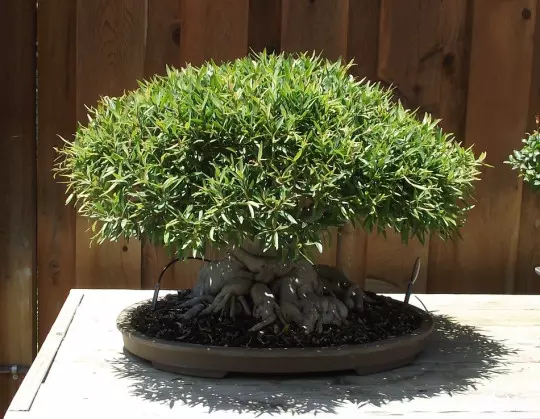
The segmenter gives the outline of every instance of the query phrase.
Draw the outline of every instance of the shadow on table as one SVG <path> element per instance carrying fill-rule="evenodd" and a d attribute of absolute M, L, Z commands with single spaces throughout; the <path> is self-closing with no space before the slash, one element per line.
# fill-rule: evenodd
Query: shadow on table
<path fill-rule="evenodd" d="M 442 394 L 454 395 L 475 389 L 481 381 L 506 372 L 504 358 L 516 352 L 482 334 L 474 327 L 462 325 L 445 316 L 435 316 L 436 328 L 425 350 L 414 364 L 394 370 L 367 376 L 357 376 L 351 373 L 313 374 L 291 377 L 266 375 L 262 377 L 231 375 L 224 379 L 211 379 L 182 376 L 156 371 L 151 365 L 127 353 L 123 356 L 110 361 L 118 378 L 129 378 L 129 391 L 135 396 L 156 402 L 168 404 L 171 408 L 178 402 L 191 406 L 201 405 L 212 411 L 233 411 L 241 413 L 270 414 L 289 412 L 294 414 L 317 413 L 332 413 L 344 403 L 353 403 L 360 407 L 365 405 L 380 406 L 392 401 L 407 401 L 418 398 L 427 398 Z"/>

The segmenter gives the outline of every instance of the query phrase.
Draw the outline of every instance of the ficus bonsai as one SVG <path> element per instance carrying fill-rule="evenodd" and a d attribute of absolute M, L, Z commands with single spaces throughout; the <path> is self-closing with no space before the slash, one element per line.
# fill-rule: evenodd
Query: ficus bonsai
<path fill-rule="evenodd" d="M 321 252 L 327 244 L 328 230 L 350 222 L 366 231 L 392 229 L 400 234 L 404 243 L 413 236 L 422 242 L 431 233 L 450 240 L 459 231 L 471 206 L 471 196 L 484 156 L 476 157 L 470 148 L 463 148 L 428 115 L 422 117 L 393 100 L 392 91 L 376 83 L 354 79 L 348 71 L 352 63 L 331 62 L 313 55 L 270 55 L 262 53 L 218 65 L 210 61 L 202 66 L 167 70 L 166 74 L 139 83 L 139 87 L 118 97 L 103 97 L 89 112 L 88 124 L 79 124 L 74 141 L 66 141 L 54 170 L 67 183 L 68 202 L 73 201 L 80 214 L 94 221 L 92 227 L 97 243 L 122 238 L 145 238 L 154 244 L 166 247 L 181 258 L 204 256 L 208 245 L 229 249 L 226 258 L 204 264 L 188 301 L 185 318 L 221 313 L 254 316 L 252 330 L 258 330 L 274 322 L 293 323 L 309 332 L 345 322 L 350 310 L 362 310 L 365 293 L 334 267 L 312 264 L 314 252 Z"/>

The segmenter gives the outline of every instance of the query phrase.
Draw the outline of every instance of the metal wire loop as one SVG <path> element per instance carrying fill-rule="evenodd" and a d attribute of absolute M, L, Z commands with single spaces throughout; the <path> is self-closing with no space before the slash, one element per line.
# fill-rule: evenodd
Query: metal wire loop
<path fill-rule="evenodd" d="M 206 262 L 212 262 L 211 260 L 201 257 L 188 257 L 185 259 L 175 258 L 168 263 L 163 269 L 160 274 L 157 282 L 154 287 L 154 292 L 152 302 L 152 311 L 154 311 L 156 307 L 158 297 L 161 285 L 162 278 L 166 272 L 172 265 L 181 260 L 200 260 Z"/>

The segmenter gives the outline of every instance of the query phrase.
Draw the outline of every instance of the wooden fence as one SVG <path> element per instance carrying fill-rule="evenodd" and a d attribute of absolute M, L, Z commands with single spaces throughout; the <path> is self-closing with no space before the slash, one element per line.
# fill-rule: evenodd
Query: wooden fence
<path fill-rule="evenodd" d="M 477 151 L 486 150 L 491 167 L 476 188 L 478 203 L 462 233 L 464 239 L 445 244 L 434 237 L 423 246 L 414 242 L 404 247 L 392 233 L 387 240 L 344 228 L 335 244 L 320 257 L 323 261 L 342 266 L 355 281 L 363 282 L 365 274 L 400 284 L 419 255 L 423 263 L 417 290 L 430 292 L 539 293 L 540 285 L 532 269 L 539 260 L 540 198 L 529 191 L 503 161 L 519 143 L 526 130 L 533 129 L 533 114 L 540 112 L 540 4 L 538 0 L 74 0 L 39 0 L 36 13 L 36 0 L 1 0 L 0 5 L 0 50 L 4 58 L 0 66 L 0 305 L 0 364 L 29 364 L 71 288 L 151 288 L 167 258 L 161 249 L 137 242 L 108 244 L 89 248 L 87 222 L 66 205 L 63 188 L 52 179 L 51 170 L 60 135 L 68 139 L 74 132 L 77 121 L 85 121 L 85 105 L 93 105 L 100 95 L 116 95 L 135 86 L 137 80 L 164 72 L 166 65 L 198 64 L 207 59 L 228 60 L 265 48 L 270 51 L 317 51 L 332 59 L 355 59 L 354 75 L 395 84 L 408 106 L 421 108 L 443 119 L 443 128 L 455 132 L 465 146 L 474 144 Z M 191 262 L 175 266 L 164 285 L 168 288 L 189 286 L 194 280 L 199 264 Z M 0 376 L 0 410 L 5 407 L 18 383 L 5 374 Z"/>

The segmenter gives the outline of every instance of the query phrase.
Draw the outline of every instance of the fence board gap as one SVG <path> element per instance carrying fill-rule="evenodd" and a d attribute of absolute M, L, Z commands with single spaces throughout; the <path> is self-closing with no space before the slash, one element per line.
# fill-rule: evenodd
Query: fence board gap
<path fill-rule="evenodd" d="M 249 25 L 248 40 L 249 48 L 255 52 L 260 52 L 266 49 L 267 53 L 279 53 L 281 48 L 281 0 L 250 0 L 249 9 Z"/>

